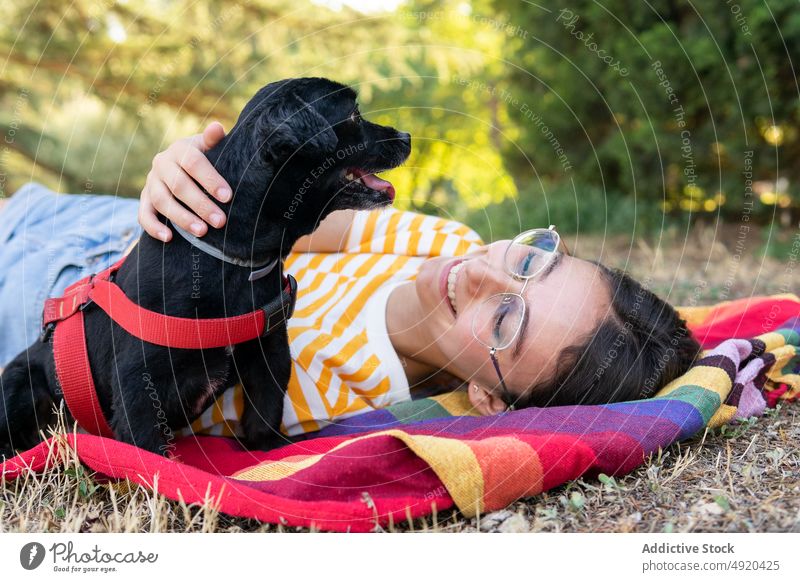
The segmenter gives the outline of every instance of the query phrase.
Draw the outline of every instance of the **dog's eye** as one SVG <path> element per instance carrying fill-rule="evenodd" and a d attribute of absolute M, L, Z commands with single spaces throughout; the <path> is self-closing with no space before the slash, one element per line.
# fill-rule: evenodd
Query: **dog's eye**
<path fill-rule="evenodd" d="M 350 117 L 350 121 L 354 123 L 359 124 L 361 121 L 361 115 L 360 111 L 356 108 L 351 114 Z"/>

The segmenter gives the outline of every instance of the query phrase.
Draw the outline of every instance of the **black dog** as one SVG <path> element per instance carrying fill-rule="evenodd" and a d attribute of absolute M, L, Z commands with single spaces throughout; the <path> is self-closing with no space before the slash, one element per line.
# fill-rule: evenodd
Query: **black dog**
<path fill-rule="evenodd" d="M 394 192 L 390 184 L 372 174 L 400 165 L 410 154 L 410 135 L 361 119 L 353 89 L 320 77 L 279 81 L 263 87 L 245 107 L 232 131 L 205 155 L 235 191 L 231 201 L 221 206 L 228 216 L 226 229 L 211 229 L 201 240 L 232 258 L 261 264 L 277 258 L 281 263 L 299 237 L 311 233 L 325 216 L 337 209 L 369 209 L 391 204 Z M 269 450 L 285 441 L 279 430 L 291 365 L 285 321 L 274 333 L 230 347 L 198 350 L 169 348 L 146 342 L 127 333 L 94 304 L 84 310 L 87 350 L 100 406 L 116 439 L 165 455 L 172 431 L 187 426 L 225 389 L 238 379 L 245 389 L 245 407 L 241 422 L 245 447 Z M 145 309 L 182 318 L 219 318 L 250 312 L 279 295 L 282 288 L 280 267 L 254 281 L 249 280 L 252 269 L 225 262 L 198 249 L 179 235 L 166 245 L 144 233 L 114 279 L 127 297 Z M 56 375 L 51 339 L 35 343 L 11 362 L 1 376 L 3 398 L 0 404 L 0 454 L 12 455 L 12 449 L 25 450 L 40 442 L 39 430 L 54 422 L 54 411 L 63 399 Z"/>

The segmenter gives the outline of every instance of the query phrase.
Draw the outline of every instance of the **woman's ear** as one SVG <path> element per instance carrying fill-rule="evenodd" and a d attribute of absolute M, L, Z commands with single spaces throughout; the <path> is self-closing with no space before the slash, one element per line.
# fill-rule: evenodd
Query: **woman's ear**
<path fill-rule="evenodd" d="M 478 411 L 481 415 L 488 416 L 498 414 L 506 410 L 507 406 L 505 402 L 483 386 L 475 383 L 469 383 L 468 390 L 469 399 L 474 409 Z"/>

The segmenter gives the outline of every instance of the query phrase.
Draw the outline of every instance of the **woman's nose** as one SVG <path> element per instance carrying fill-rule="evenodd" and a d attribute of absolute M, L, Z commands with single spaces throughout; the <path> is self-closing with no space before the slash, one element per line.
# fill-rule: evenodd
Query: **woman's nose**
<path fill-rule="evenodd" d="M 504 255 L 510 241 L 499 241 L 486 246 L 486 252 L 467 261 L 464 268 L 467 275 L 467 287 L 472 298 L 484 298 L 501 292 L 516 292 L 516 282 L 509 274 L 504 267 Z"/>

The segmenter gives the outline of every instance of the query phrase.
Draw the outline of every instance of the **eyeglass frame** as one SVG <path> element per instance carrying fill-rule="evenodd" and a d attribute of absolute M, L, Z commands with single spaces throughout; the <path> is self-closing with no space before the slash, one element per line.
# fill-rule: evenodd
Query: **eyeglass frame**
<path fill-rule="evenodd" d="M 507 405 L 506 411 L 515 411 L 512 395 L 508 389 L 503 377 L 496 354 L 500 350 L 505 349 L 511 345 L 521 330 L 521 323 L 524 319 L 527 305 L 523 296 L 524 291 L 529 281 L 544 271 L 556 257 L 559 250 L 565 255 L 570 256 L 570 253 L 560 234 L 556 231 L 555 226 L 551 224 L 547 229 L 541 228 L 529 229 L 518 234 L 510 243 L 503 256 L 503 268 L 514 280 L 524 280 L 523 286 L 519 293 L 504 292 L 493 295 L 483 300 L 486 302 L 496 297 L 516 296 L 522 301 L 523 313 L 516 331 L 506 345 L 501 348 L 487 344 L 476 335 L 474 323 L 478 313 L 473 316 L 472 333 L 476 340 L 489 349 L 490 357 L 499 379 L 503 393 L 501 398 Z M 534 273 L 526 277 L 510 272 L 507 266 L 507 254 L 517 240 L 537 231 L 549 231 L 555 234 L 559 240 L 555 250 L 551 251 L 546 263 Z"/>

